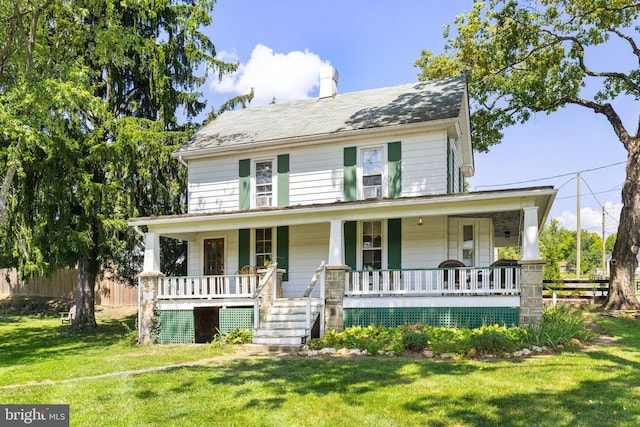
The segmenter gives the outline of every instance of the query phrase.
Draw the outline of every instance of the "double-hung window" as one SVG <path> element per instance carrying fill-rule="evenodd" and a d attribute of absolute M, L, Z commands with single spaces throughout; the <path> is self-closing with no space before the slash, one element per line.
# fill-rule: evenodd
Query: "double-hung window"
<path fill-rule="evenodd" d="M 260 268 L 266 267 L 273 261 L 273 234 L 271 228 L 260 228 L 255 230 L 255 246 L 256 266 Z"/>
<path fill-rule="evenodd" d="M 364 199 L 377 198 L 383 197 L 383 181 L 382 177 L 383 171 L 383 152 L 382 148 L 372 148 L 370 149 L 363 149 L 361 152 L 362 178 L 362 195 Z"/>
<path fill-rule="evenodd" d="M 361 240 L 362 250 L 362 264 L 364 269 L 374 270 L 378 270 L 382 269 L 382 247 L 383 243 L 382 238 L 382 221 L 362 221 L 362 228 Z"/>
<path fill-rule="evenodd" d="M 273 160 L 264 160 L 255 162 L 255 207 L 267 207 L 272 206 L 273 192 L 273 180 L 274 176 L 273 171 Z"/>

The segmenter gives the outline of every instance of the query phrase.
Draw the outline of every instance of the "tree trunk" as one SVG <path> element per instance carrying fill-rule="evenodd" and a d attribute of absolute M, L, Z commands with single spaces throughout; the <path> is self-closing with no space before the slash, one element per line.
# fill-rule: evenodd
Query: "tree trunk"
<path fill-rule="evenodd" d="M 605 308 L 610 310 L 633 309 L 640 309 L 640 304 L 635 293 L 635 271 L 638 264 L 637 255 L 640 244 L 640 138 L 633 138 L 627 146 L 628 150 L 628 159 L 626 167 L 626 177 L 622 192 L 622 206 L 616 240 L 610 264 L 610 286 L 607 298 L 605 302 Z"/>
<path fill-rule="evenodd" d="M 76 313 L 72 325 L 72 331 L 85 331 L 97 329 L 97 323 L 95 317 L 95 285 L 97 268 L 95 268 L 96 261 L 86 260 L 78 262 L 78 275 L 76 301 Z"/>
<path fill-rule="evenodd" d="M 8 204 L 9 194 L 13 179 L 17 170 L 17 155 L 14 153 L 12 161 L 8 162 L 8 166 L 0 188 L 0 228 L 4 227 L 8 214 Z"/>

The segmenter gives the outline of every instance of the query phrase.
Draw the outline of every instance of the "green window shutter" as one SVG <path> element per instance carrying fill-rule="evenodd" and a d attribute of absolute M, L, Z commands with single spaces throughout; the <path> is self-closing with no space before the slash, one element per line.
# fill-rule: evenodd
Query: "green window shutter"
<path fill-rule="evenodd" d="M 247 265 L 251 265 L 250 256 L 250 229 L 239 229 L 238 232 L 238 270 Z"/>
<path fill-rule="evenodd" d="M 401 237 L 402 233 L 402 220 L 398 218 L 399 219 L 388 219 L 387 225 L 388 229 L 388 261 L 387 259 L 388 269 L 401 269 L 402 251 Z"/>
<path fill-rule="evenodd" d="M 388 197 L 393 198 L 400 197 L 402 193 L 401 155 L 401 142 L 393 142 L 388 144 Z"/>
<path fill-rule="evenodd" d="M 357 156 L 357 147 L 344 147 L 344 201 L 351 201 L 356 200 L 356 196 L 357 176 L 356 172 Z"/>
<path fill-rule="evenodd" d="M 464 190 L 464 179 L 463 174 L 461 169 L 459 169 L 458 172 L 459 177 L 458 188 L 458 192 L 463 192 Z"/>
<path fill-rule="evenodd" d="M 345 260 L 345 264 L 354 270 L 357 268 L 357 223 L 354 221 L 348 221 L 344 223 L 344 238 Z"/>
<path fill-rule="evenodd" d="M 251 206 L 251 202 L 250 197 L 251 194 L 250 183 L 251 166 L 250 159 L 243 159 L 239 161 L 239 210 L 249 210 Z"/>
<path fill-rule="evenodd" d="M 283 207 L 284 206 L 288 206 L 290 202 L 289 199 L 289 154 L 282 155 L 278 155 L 277 160 L 277 206 Z"/>
<path fill-rule="evenodd" d="M 277 253 L 276 256 L 276 261 L 278 264 L 278 269 L 285 269 L 285 273 L 283 275 L 283 281 L 288 281 L 289 265 L 289 226 L 278 226 L 276 232 L 277 239 L 276 248 Z"/>

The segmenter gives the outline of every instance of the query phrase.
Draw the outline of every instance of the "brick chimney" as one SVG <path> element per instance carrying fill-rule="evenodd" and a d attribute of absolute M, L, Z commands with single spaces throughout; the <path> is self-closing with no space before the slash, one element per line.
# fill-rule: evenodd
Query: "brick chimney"
<path fill-rule="evenodd" d="M 338 76 L 339 78 L 338 72 L 333 66 L 328 66 L 320 69 L 320 83 L 319 98 L 324 98 L 333 97 L 337 94 Z"/>

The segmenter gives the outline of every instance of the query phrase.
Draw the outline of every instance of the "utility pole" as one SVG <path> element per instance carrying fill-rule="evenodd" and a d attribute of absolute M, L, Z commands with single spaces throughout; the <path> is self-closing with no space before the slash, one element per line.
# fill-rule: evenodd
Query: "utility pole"
<path fill-rule="evenodd" d="M 606 207 L 602 206 L 602 261 L 601 259 L 602 263 L 603 274 L 606 275 L 606 255 L 605 234 L 605 208 Z"/>
<path fill-rule="evenodd" d="M 576 278 L 579 279 L 581 271 L 581 235 L 580 212 L 581 203 L 580 198 L 580 186 L 581 176 L 579 172 L 577 175 L 577 230 L 576 243 L 577 247 L 576 262 Z"/>

